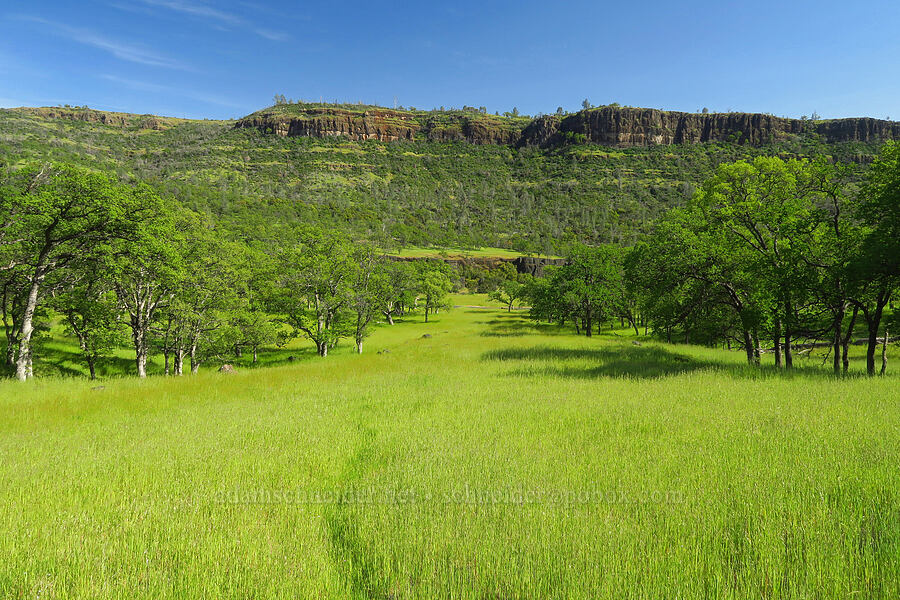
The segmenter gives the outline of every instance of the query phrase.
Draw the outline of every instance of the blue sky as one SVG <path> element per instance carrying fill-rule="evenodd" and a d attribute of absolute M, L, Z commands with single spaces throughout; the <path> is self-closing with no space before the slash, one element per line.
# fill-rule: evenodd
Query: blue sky
<path fill-rule="evenodd" d="M 767 1 L 521 2 L 460 0 L 444 2 L 290 2 L 182 0 L 7 0 L 0 4 L 0 106 L 87 105 L 99 109 L 203 118 L 237 117 L 271 104 L 275 92 L 294 98 L 352 101 L 420 107 L 483 105 L 492 111 L 553 112 L 558 105 L 574 111 L 586 97 L 594 104 L 618 103 L 675 110 L 750 111 L 797 117 L 815 112 L 824 117 L 865 116 L 900 118 L 900 1 Z"/>

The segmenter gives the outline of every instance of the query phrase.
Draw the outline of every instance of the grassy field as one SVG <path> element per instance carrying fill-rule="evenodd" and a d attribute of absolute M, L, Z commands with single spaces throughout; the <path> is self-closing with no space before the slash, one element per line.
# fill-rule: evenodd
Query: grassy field
<path fill-rule="evenodd" d="M 361 357 L 344 348 L 323 361 L 301 353 L 293 364 L 220 375 L 211 369 L 186 378 L 109 379 L 100 383 L 62 377 L 0 385 L 0 598 L 896 598 L 900 596 L 900 377 L 832 379 L 814 357 L 790 375 L 744 368 L 741 353 L 632 340 L 621 331 L 587 340 L 497 309 L 457 308 L 424 325 L 419 317 L 376 332 Z M 456 304 L 485 305 L 485 299 L 466 297 Z"/>

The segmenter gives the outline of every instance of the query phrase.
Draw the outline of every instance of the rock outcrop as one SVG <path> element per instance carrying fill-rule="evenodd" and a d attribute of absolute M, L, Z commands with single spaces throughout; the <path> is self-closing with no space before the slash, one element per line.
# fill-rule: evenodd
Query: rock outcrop
<path fill-rule="evenodd" d="M 762 145 L 805 133 L 819 134 L 827 143 L 850 142 L 878 142 L 900 139 L 900 123 L 868 118 L 853 118 L 824 121 L 811 121 L 781 118 L 765 114 L 737 113 L 722 113 L 704 114 L 661 111 L 654 109 L 604 107 L 584 111 L 564 117 L 543 117 L 535 120 L 524 130 L 520 144 L 546 147 L 584 136 L 582 141 L 615 147 L 625 147 L 713 142 L 732 142 L 751 145 Z"/>
<path fill-rule="evenodd" d="M 714 142 L 730 142 L 749 145 L 763 145 L 803 134 L 819 134 L 826 143 L 849 142 L 877 142 L 900 139 L 900 123 L 868 118 L 855 118 L 820 121 L 781 118 L 769 114 L 729 113 L 701 114 L 612 106 L 589 109 L 565 116 L 541 116 L 529 122 L 520 118 L 504 117 L 471 111 L 431 112 L 382 109 L 361 109 L 321 106 L 290 105 L 261 111 L 238 121 L 236 127 L 248 127 L 282 136 L 332 137 L 339 136 L 355 140 L 395 141 L 420 139 L 441 142 L 547 147 L 572 142 L 598 144 L 613 147 L 626 147 Z"/>
<path fill-rule="evenodd" d="M 305 111 L 303 115 L 293 116 L 262 112 L 236 122 L 238 128 L 255 128 L 267 133 L 283 136 L 294 136 L 324 138 L 329 137 L 344 137 L 354 140 L 368 140 L 373 139 L 381 141 L 413 140 L 420 125 L 405 112 L 388 110 L 375 110 L 362 112 L 336 109 L 312 108 Z"/>

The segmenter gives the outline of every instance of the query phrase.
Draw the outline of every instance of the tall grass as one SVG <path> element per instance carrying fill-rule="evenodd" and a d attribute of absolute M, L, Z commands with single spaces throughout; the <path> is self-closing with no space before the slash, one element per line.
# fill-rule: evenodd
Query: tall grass
<path fill-rule="evenodd" d="M 427 323 L 409 322 L 378 330 L 361 357 L 349 352 L 223 376 L 211 371 L 179 379 L 112 379 L 101 383 L 61 378 L 0 386 L 0 597 L 83 598 L 649 598 L 900 598 L 900 378 L 833 378 L 815 361 L 790 376 L 742 367 L 740 354 L 687 346 L 669 346 L 610 335 L 588 340 L 496 310 L 458 308 Z"/>

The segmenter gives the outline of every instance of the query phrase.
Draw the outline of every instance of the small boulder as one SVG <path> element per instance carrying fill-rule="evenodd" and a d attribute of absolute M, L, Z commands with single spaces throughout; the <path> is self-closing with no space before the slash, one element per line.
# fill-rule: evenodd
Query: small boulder
<path fill-rule="evenodd" d="M 642 344 L 640 342 L 636 341 L 632 341 L 632 344 L 635 346 L 641 346 Z"/>
<path fill-rule="evenodd" d="M 223 364 L 218 370 L 218 372 L 223 373 L 232 373 L 236 372 L 236 370 L 234 366 L 230 364 Z"/>
<path fill-rule="evenodd" d="M 97 385 L 99 386 L 92 387 L 91 390 L 96 391 L 104 390 L 106 386 L 102 385 Z"/>
<path fill-rule="evenodd" d="M 296 357 L 292 355 L 290 356 L 288 356 L 287 360 L 291 362 L 295 361 L 296 359 Z"/>
<path fill-rule="evenodd" d="M 426 334 L 428 333 L 424 334 L 421 337 L 425 339 L 431 338 L 433 336 L 430 334 Z"/>
<path fill-rule="evenodd" d="M 389 349 L 385 349 L 378 351 L 377 354 L 387 354 L 391 352 Z"/>

